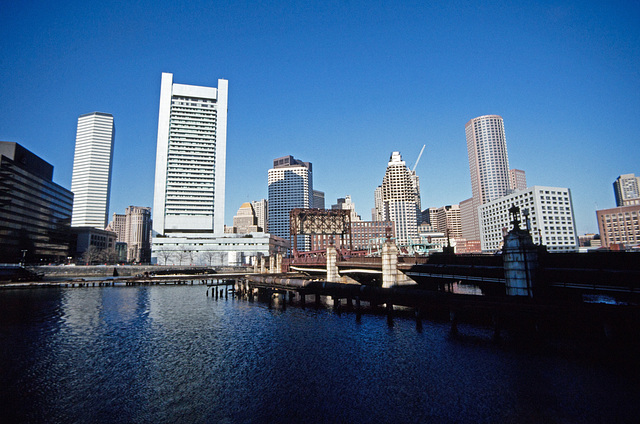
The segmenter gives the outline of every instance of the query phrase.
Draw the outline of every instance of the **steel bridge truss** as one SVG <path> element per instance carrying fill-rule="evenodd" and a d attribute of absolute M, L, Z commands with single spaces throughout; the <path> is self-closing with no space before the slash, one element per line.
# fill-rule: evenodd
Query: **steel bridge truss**
<path fill-rule="evenodd" d="M 352 250 L 351 217 L 351 211 L 340 209 L 305 209 L 297 208 L 290 211 L 290 234 L 293 250 L 297 253 L 297 235 L 336 235 L 341 237 L 341 245 L 344 238 L 348 236 L 350 250 Z"/>

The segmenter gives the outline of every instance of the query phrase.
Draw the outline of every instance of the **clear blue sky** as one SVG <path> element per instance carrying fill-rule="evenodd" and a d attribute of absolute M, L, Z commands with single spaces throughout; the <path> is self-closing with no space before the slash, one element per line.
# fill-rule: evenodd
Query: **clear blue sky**
<path fill-rule="evenodd" d="M 597 232 L 595 209 L 615 206 L 611 182 L 621 173 L 640 173 L 640 6 L 639 2 L 462 2 L 330 1 L 314 2 L 182 2 L 153 0 L 132 2 L 86 1 L 5 1 L 0 4 L 0 140 L 16 141 L 55 166 L 54 181 L 70 189 L 77 117 L 97 110 L 115 115 L 116 135 L 110 213 L 123 213 L 127 205 L 152 206 L 161 72 L 172 72 L 176 83 L 216 86 L 218 77 L 229 79 L 226 224 L 243 202 L 267 197 L 267 172 L 274 158 L 289 154 L 314 164 L 314 188 L 325 192 L 327 206 L 350 193 L 362 218 L 370 219 L 374 188 L 381 183 L 391 151 L 398 150 L 412 167 L 423 144 L 427 146 L 416 170 L 421 179 L 423 208 L 457 203 L 471 196 L 464 126 L 469 119 L 488 113 L 504 117 L 510 167 L 526 170 L 528 184 L 568 187 L 572 190 L 578 233 Z"/>

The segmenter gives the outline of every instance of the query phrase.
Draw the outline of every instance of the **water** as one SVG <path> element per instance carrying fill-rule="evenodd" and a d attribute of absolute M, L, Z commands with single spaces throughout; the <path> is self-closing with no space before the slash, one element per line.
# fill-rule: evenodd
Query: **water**
<path fill-rule="evenodd" d="M 515 423 L 638 422 L 640 385 L 637 372 L 585 358 L 579 351 L 568 355 L 531 347 L 493 344 L 483 328 L 460 327 L 467 337 L 451 337 L 448 324 L 424 321 L 421 332 L 409 318 L 397 318 L 390 327 L 384 316 L 366 315 L 358 322 L 353 314 L 338 314 L 328 309 L 270 308 L 265 304 L 205 297 L 205 286 L 156 286 L 17 290 L 0 290 L 0 422 L 93 423 L 257 423 L 269 422 L 342 423 Z"/>

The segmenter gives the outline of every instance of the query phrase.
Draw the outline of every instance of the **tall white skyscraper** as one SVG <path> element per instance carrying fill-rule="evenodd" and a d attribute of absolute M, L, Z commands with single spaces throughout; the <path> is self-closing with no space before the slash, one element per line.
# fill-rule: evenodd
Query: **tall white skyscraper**
<path fill-rule="evenodd" d="M 470 120 L 465 126 L 473 197 L 479 200 L 480 205 L 506 195 L 509 189 L 509 166 L 503 120 L 499 115 L 486 115 Z"/>
<path fill-rule="evenodd" d="M 504 196 L 510 193 L 509 167 L 503 120 L 499 115 L 486 115 L 472 119 L 466 123 L 465 127 L 472 191 L 472 198 L 460 203 L 462 222 L 462 235 L 469 240 L 479 240 L 480 225 L 478 218 L 478 209 L 481 205 Z"/>
<path fill-rule="evenodd" d="M 224 234 L 226 141 L 227 131 L 227 108 L 228 80 L 219 79 L 217 88 L 177 84 L 173 83 L 173 73 L 162 73 L 158 128 L 153 217 L 153 235 Z"/>
<path fill-rule="evenodd" d="M 96 112 L 81 115 L 78 119 L 71 190 L 74 194 L 73 208 L 71 226 L 76 227 L 91 227 L 104 229 L 107 224 L 111 183 L 111 178 L 114 138 L 114 120 L 111 114 Z"/>
<path fill-rule="evenodd" d="M 288 240 L 290 239 L 290 223 L 289 212 L 295 208 L 311 208 L 313 200 L 313 190 L 312 163 L 299 161 L 292 156 L 287 156 L 274 159 L 273 168 L 268 171 L 268 228 L 270 233 Z M 299 236 L 297 242 L 298 250 L 308 250 L 310 246 L 310 236 Z"/>
<path fill-rule="evenodd" d="M 382 216 L 382 221 L 392 221 L 395 223 L 397 242 L 399 244 L 405 244 L 417 239 L 418 234 L 417 225 L 417 213 L 419 209 L 419 201 L 420 197 L 417 191 L 419 188 L 418 180 L 414 173 L 412 173 L 403 161 L 399 152 L 393 152 L 384 176 L 382 186 L 382 201 L 383 205 Z"/>

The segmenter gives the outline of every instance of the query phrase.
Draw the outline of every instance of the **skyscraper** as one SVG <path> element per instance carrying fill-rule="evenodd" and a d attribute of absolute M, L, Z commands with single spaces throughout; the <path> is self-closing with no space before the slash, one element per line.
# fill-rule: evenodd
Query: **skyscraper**
<path fill-rule="evenodd" d="M 640 205 L 640 177 L 637 177 L 633 174 L 623 174 L 616 179 L 613 184 L 616 203 L 617 207 L 623 206 Z"/>
<path fill-rule="evenodd" d="M 463 237 L 472 240 L 478 240 L 480 229 L 477 210 L 479 206 L 486 203 L 504 196 L 510 192 L 509 175 L 509 166 L 503 120 L 499 115 L 486 115 L 472 119 L 466 123 L 465 127 L 472 191 L 472 198 L 460 203 L 462 222 Z"/>
<path fill-rule="evenodd" d="M 289 212 L 295 208 L 311 208 L 313 199 L 313 181 L 312 164 L 308 162 L 303 162 L 290 155 L 279 158 L 273 160 L 273 168 L 268 171 L 268 223 L 269 233 L 290 240 L 290 229 Z M 298 236 L 297 245 L 300 250 L 308 250 L 310 246 L 310 238 L 306 236 Z"/>
<path fill-rule="evenodd" d="M 382 219 L 385 221 L 393 221 L 395 225 L 397 241 L 398 244 L 404 244 L 408 243 L 413 239 L 417 239 L 418 234 L 417 227 L 417 213 L 419 210 L 419 194 L 415 192 L 418 189 L 417 178 L 409 169 L 401 157 L 400 152 L 393 152 L 388 163 L 382 185 Z"/>
<path fill-rule="evenodd" d="M 153 231 L 155 235 L 224 234 L 226 140 L 228 80 L 218 79 L 218 88 L 187 85 L 173 83 L 173 73 L 162 73 L 159 114 L 153 216 Z"/>
<path fill-rule="evenodd" d="M 102 229 L 106 228 L 109 205 L 114 138 L 114 120 L 111 114 L 97 112 L 81 115 L 78 120 L 71 189 L 74 194 L 71 226 L 76 227 L 91 227 Z"/>
<path fill-rule="evenodd" d="M 257 224 L 263 232 L 268 232 L 267 224 L 268 222 L 268 202 L 266 199 L 262 199 L 258 201 L 252 201 L 251 203 L 255 213 L 257 220 Z"/>

